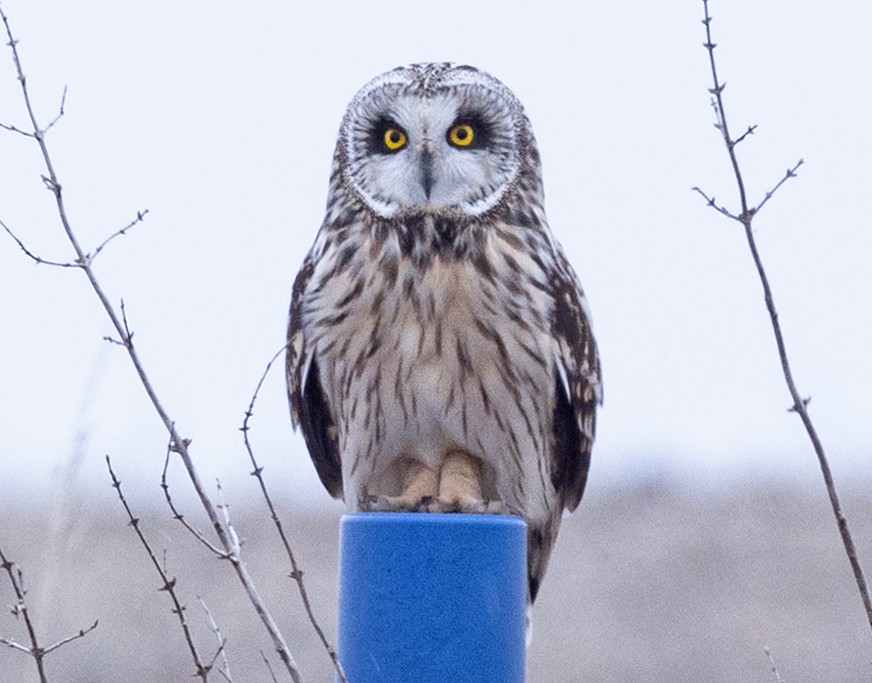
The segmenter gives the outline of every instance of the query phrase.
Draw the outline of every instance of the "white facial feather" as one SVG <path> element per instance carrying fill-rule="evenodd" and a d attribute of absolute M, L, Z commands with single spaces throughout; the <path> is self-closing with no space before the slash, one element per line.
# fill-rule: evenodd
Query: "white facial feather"
<path fill-rule="evenodd" d="M 514 180 L 519 166 L 518 132 L 526 127 L 521 107 L 513 97 L 507 100 L 503 86 L 494 80 L 487 88 L 454 87 L 438 89 L 432 92 L 405 92 L 400 84 L 373 93 L 365 89 L 352 106 L 343 125 L 348 182 L 377 215 L 388 218 L 399 212 L 419 208 L 427 210 L 455 207 L 468 216 L 480 215 L 494 206 Z M 379 136 L 386 123 L 403 131 L 408 141 L 402 149 L 390 152 L 378 148 Z M 467 148 L 452 145 L 449 139 L 452 126 L 471 121 L 476 142 Z"/>

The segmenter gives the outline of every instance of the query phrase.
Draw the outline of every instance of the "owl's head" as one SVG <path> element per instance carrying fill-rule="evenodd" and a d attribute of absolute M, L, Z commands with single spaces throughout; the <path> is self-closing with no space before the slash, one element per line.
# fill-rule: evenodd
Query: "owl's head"
<path fill-rule="evenodd" d="M 336 156 L 342 176 L 333 178 L 354 192 L 369 209 L 386 219 L 406 212 L 447 210 L 474 217 L 492 209 L 515 183 L 523 165 L 535 164 L 534 174 L 538 179 L 538 155 L 528 121 L 516 96 L 498 80 L 474 67 L 442 63 L 427 63 L 398 68 L 379 76 L 364 86 L 350 103 L 342 123 Z"/>

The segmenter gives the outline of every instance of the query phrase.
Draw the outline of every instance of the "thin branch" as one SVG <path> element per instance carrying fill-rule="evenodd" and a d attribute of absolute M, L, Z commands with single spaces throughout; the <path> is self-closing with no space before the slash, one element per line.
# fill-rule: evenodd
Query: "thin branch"
<path fill-rule="evenodd" d="M 775 193 L 786 181 L 795 177 L 800 166 L 804 163 L 801 158 L 793 167 L 787 170 L 785 175 L 782 178 L 771 190 L 766 193 L 764 197 L 757 206 L 751 209 L 752 214 L 756 215 Z"/>
<path fill-rule="evenodd" d="M 44 656 L 68 643 L 78 639 L 83 638 L 89 633 L 97 628 L 100 620 L 95 620 L 95 622 L 90 626 L 84 629 L 82 629 L 77 633 L 67 637 L 59 641 L 48 647 L 43 652 Z"/>
<path fill-rule="evenodd" d="M 173 445 L 171 441 L 167 448 L 165 460 L 161 478 L 161 487 L 164 493 L 166 502 L 172 513 L 174 519 L 182 524 L 185 528 L 191 534 L 207 548 L 210 552 L 223 559 L 227 559 L 227 553 L 220 548 L 211 543 L 201 531 L 189 523 L 185 517 L 176 507 L 171 495 L 167 478 L 167 474 L 171 455 L 173 451 Z"/>
<path fill-rule="evenodd" d="M 93 252 L 89 253 L 86 257 L 89 264 L 93 262 L 97 255 L 113 240 L 120 236 L 126 235 L 127 232 L 139 223 L 143 222 L 145 217 L 149 212 L 148 208 L 142 211 L 138 211 L 136 217 L 126 225 L 112 234 L 96 247 Z"/>
<path fill-rule="evenodd" d="M 717 204 L 714 197 L 709 197 L 703 190 L 696 186 L 691 189 L 701 195 L 706 201 L 708 205 L 727 217 L 734 220 L 741 222 L 741 218 L 728 210 L 728 209 L 721 205 Z"/>
<path fill-rule="evenodd" d="M 742 224 L 763 291 L 765 303 L 769 314 L 784 378 L 792 400 L 791 410 L 799 415 L 817 457 L 832 508 L 870 626 L 872 628 L 872 604 L 865 575 L 860 564 L 856 548 L 841 505 L 824 448 L 807 409 L 809 399 L 803 398 L 797 389 L 788 357 L 781 327 L 770 284 L 757 247 L 752 227 L 752 220 L 778 189 L 788 180 L 794 177 L 803 160 L 788 170 L 786 174 L 765 196 L 754 208 L 750 206 L 735 149 L 737 141 L 731 140 L 722 95 L 725 86 L 719 79 L 716 67 L 711 30 L 712 17 L 709 13 L 708 0 L 703 0 L 706 37 L 705 47 L 709 56 L 713 86 L 710 90 L 714 98 L 718 127 L 723 137 L 738 188 L 741 210 L 738 216 Z M 708 203 L 717 208 L 712 200 Z M 696 190 L 705 197 L 701 190 Z"/>
<path fill-rule="evenodd" d="M 20 568 L 15 569 L 15 564 L 7 558 L 0 546 L 0 569 L 5 571 L 16 598 L 16 603 L 12 606 L 11 610 L 14 615 L 23 619 L 31 646 L 22 645 L 11 639 L 0 637 L 0 643 L 26 654 L 33 658 L 37 668 L 40 683 L 47 683 L 44 660 L 47 655 L 72 641 L 82 638 L 98 627 L 98 621 L 89 627 L 81 630 L 77 633 L 61 640 L 46 648 L 40 646 L 25 597 L 27 593 L 24 583 L 23 573 Z"/>
<path fill-rule="evenodd" d="M 226 654 L 226 640 L 222 635 L 221 631 L 205 601 L 201 596 L 197 597 L 206 615 L 210 627 L 218 642 L 218 648 L 213 657 L 212 664 L 217 660 L 218 656 L 222 657 L 223 667 L 218 667 L 217 671 L 230 683 L 232 683 L 232 677 L 230 673 L 229 663 Z"/>
<path fill-rule="evenodd" d="M 12 607 L 13 615 L 23 617 L 31 646 L 28 648 L 9 641 L 4 640 L 5 644 L 28 653 L 34 659 L 38 672 L 40 683 L 47 683 L 43 657 L 44 651 L 39 645 L 37 635 L 29 613 L 25 599 L 26 591 L 23 584 L 23 576 L 20 570 L 16 572 L 13 570 L 14 564 L 5 555 L 0 546 L 0 568 L 5 570 L 16 597 L 17 603 Z"/>
<path fill-rule="evenodd" d="M 16 642 L 12 640 L 7 639 L 4 637 L 0 636 L 0 644 L 3 644 L 29 655 L 33 654 L 31 648 L 21 645 Z"/>
<path fill-rule="evenodd" d="M 217 507 L 222 513 L 224 524 L 232 544 L 233 552 L 239 556 L 242 544 L 232 523 L 229 513 L 229 506 L 224 502 L 223 489 L 219 479 L 216 478 L 216 487 L 219 502 Z"/>
<path fill-rule="evenodd" d="M 7 225 L 7 224 L 0 219 L 0 224 L 6 232 L 16 243 L 21 250 L 32 260 L 37 264 L 41 264 L 64 268 L 80 268 L 81 264 L 70 262 L 58 262 L 45 259 L 31 252 L 27 247 Z"/>
<path fill-rule="evenodd" d="M 43 134 L 47 133 L 64 115 L 64 110 L 67 93 L 67 86 L 64 85 L 59 112 L 55 117 L 42 131 Z M 29 138 L 36 138 L 35 133 L 22 130 L 13 125 L 0 123 L 0 127 L 8 131 L 22 135 Z M 17 41 L 7 44 L 11 47 L 16 47 Z M 4 22 L 7 26 L 7 34 L 8 32 L 8 24 L 4 17 Z"/>
<path fill-rule="evenodd" d="M 125 346 L 124 342 L 118 340 L 108 335 L 105 335 L 101 338 L 108 343 L 120 346 Z"/>
<path fill-rule="evenodd" d="M 26 137 L 31 138 L 35 137 L 34 134 L 20 129 L 13 125 L 5 124 L 0 122 L 0 127 L 8 131 L 22 135 Z"/>
<path fill-rule="evenodd" d="M 166 428 L 173 446 L 183 463 L 201 504 L 206 512 L 214 531 L 249 599 L 270 636 L 274 646 L 294 683 L 302 683 L 302 675 L 279 628 L 259 594 L 247 567 L 232 551 L 232 544 L 213 504 L 201 481 L 188 449 L 189 440 L 182 437 L 162 404 L 134 345 L 113 305 L 105 293 L 68 219 L 62 187 L 45 141 L 45 129 L 41 129 L 34 111 L 15 40 L 5 14 L 0 8 L 0 17 L 3 21 L 21 89 L 23 99 L 35 139 L 39 147 L 47 173 L 42 179 L 53 195 L 61 225 L 92 288 L 118 335 L 122 339 L 129 358 L 152 405 Z"/>
<path fill-rule="evenodd" d="M 272 356 L 258 382 L 245 414 L 242 426 L 240 430 L 243 434 L 244 444 L 253 468 L 251 475 L 257 478 L 263 496 L 267 504 L 271 518 L 280 538 L 291 566 L 289 577 L 295 580 L 309 621 L 319 638 L 332 663 L 341 683 L 348 683 L 343 667 L 335 649 L 328 639 L 315 614 L 303 578 L 303 572 L 299 567 L 281 521 L 267 489 L 263 475 L 263 467 L 259 465 L 254 453 L 249 436 L 250 428 L 249 423 L 254 414 L 254 405 L 265 380 L 276 360 L 287 351 L 287 343 Z"/>
<path fill-rule="evenodd" d="M 46 259 L 32 252 L 18 236 L 10 229 L 6 223 L 0 220 L 0 224 L 8 235 L 13 239 L 21 250 L 32 260 L 39 265 L 41 264 L 64 268 L 82 268 L 83 264 L 79 262 L 59 262 Z M 111 241 L 120 236 L 124 235 L 133 227 L 144 220 L 149 211 L 147 209 L 142 211 L 137 212 L 136 218 L 123 227 L 112 234 L 107 238 L 92 252 L 85 255 L 85 261 L 90 265 L 96 257 Z"/>
<path fill-rule="evenodd" d="M 732 146 L 735 147 L 749 136 L 754 134 L 754 133 L 758 125 L 752 125 L 748 127 L 745 133 L 744 133 L 732 143 Z"/>
<path fill-rule="evenodd" d="M 270 674 L 271 679 L 274 683 L 278 683 L 278 681 L 274 671 L 265 653 L 261 649 L 260 653 L 263 660 Z"/>
<path fill-rule="evenodd" d="M 772 655 L 769 647 L 765 647 L 764 651 L 770 665 L 770 669 L 774 674 L 776 683 L 784 683 L 784 679 L 782 678 Z"/>
<path fill-rule="evenodd" d="M 64 110 L 67 93 L 67 87 L 65 84 L 63 91 L 60 105 L 59 112 L 51 122 L 44 128 L 43 133 L 47 133 L 64 115 Z"/>
<path fill-rule="evenodd" d="M 120 480 L 116 476 L 112 468 L 110 458 L 107 454 L 105 458 L 112 483 L 128 517 L 130 523 L 161 579 L 162 585 L 158 590 L 168 594 L 173 604 L 172 612 L 177 615 L 189 650 L 196 666 L 195 676 L 199 677 L 204 683 L 208 681 L 208 674 L 211 666 L 203 664 L 195 645 L 185 614 L 185 607 L 181 602 L 175 590 L 176 579 L 169 577 L 164 566 L 158 560 L 140 526 L 140 520 L 133 513 L 123 493 Z"/>

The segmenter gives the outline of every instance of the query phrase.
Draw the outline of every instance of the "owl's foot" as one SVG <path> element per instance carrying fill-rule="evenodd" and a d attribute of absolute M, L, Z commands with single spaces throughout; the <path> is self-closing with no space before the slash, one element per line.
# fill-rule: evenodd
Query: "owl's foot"
<path fill-rule="evenodd" d="M 481 480 L 482 472 L 481 462 L 464 451 L 455 451 L 447 455 L 440 471 L 438 495 L 427 507 L 428 511 L 437 512 L 456 512 L 490 514 L 503 514 L 507 512 L 501 501 L 488 501 L 483 497 Z"/>
<path fill-rule="evenodd" d="M 444 501 L 438 498 L 427 501 L 422 501 L 418 511 L 441 513 L 491 514 L 499 515 L 504 514 L 509 514 L 509 512 L 501 501 L 492 501 L 484 500 L 468 501 L 464 503 Z"/>
<path fill-rule="evenodd" d="M 402 473 L 403 492 L 398 496 L 370 496 L 366 506 L 369 511 L 397 512 L 402 511 L 424 511 L 424 507 L 437 496 L 439 488 L 439 473 L 416 460 L 405 459 L 399 464 L 403 468 Z"/>
<path fill-rule="evenodd" d="M 380 496 L 372 495 L 367 498 L 362 509 L 369 512 L 430 512 L 429 506 L 435 498 L 428 496 L 416 499 L 408 499 L 403 496 Z"/>
<path fill-rule="evenodd" d="M 447 504 L 454 504 L 461 508 L 472 508 L 483 502 L 481 482 L 481 464 L 479 460 L 462 451 L 455 451 L 446 456 L 439 474 L 438 501 Z"/>
<path fill-rule="evenodd" d="M 444 501 L 438 498 L 428 496 L 415 500 L 409 500 L 401 496 L 369 496 L 363 509 L 370 512 L 413 512 L 446 513 L 489 514 L 503 515 L 511 513 L 501 501 L 476 500 L 463 503 L 452 501 Z"/>
<path fill-rule="evenodd" d="M 482 494 L 481 481 L 481 465 L 479 460 L 462 451 L 448 453 L 440 470 L 436 471 L 417 461 L 409 459 L 403 461 L 403 492 L 397 496 L 370 496 L 363 507 L 369 511 L 394 512 L 425 512 L 491 514 L 509 514 L 502 502 L 485 500 Z"/>

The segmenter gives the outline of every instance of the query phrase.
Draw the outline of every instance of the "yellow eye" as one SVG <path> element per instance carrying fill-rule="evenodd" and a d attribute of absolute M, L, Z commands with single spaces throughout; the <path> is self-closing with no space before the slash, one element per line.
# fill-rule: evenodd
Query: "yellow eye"
<path fill-rule="evenodd" d="M 474 131 L 472 126 L 466 123 L 455 125 L 449 132 L 449 141 L 454 145 L 460 147 L 468 147 L 473 143 L 474 137 Z"/>
<path fill-rule="evenodd" d="M 407 143 L 407 136 L 402 130 L 395 128 L 388 128 L 384 134 L 383 141 L 386 148 L 390 151 L 396 151 L 404 147 Z"/>

